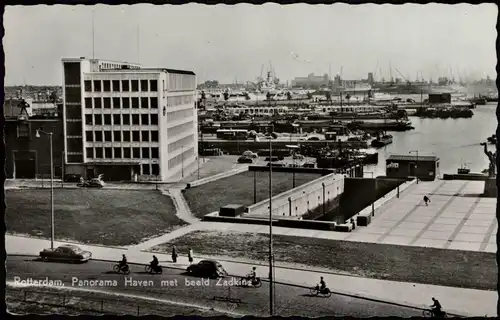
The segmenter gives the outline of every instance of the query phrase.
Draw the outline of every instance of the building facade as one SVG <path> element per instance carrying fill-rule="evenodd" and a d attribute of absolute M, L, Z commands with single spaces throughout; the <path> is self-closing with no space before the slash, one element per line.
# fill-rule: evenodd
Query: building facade
<path fill-rule="evenodd" d="M 439 158 L 436 156 L 427 156 L 405 155 L 390 155 L 386 160 L 386 176 L 389 177 L 398 178 L 417 177 L 421 180 L 426 181 L 434 181 L 436 177 L 440 175 L 439 166 Z"/>
<path fill-rule="evenodd" d="M 306 77 L 297 77 L 293 80 L 292 81 L 292 87 L 299 87 L 320 86 L 324 86 L 329 84 L 329 78 L 328 74 L 324 74 L 323 76 L 315 76 L 313 72 Z"/>
<path fill-rule="evenodd" d="M 197 113 L 195 108 L 196 88 L 196 77 L 194 72 L 161 68 L 141 68 L 141 65 L 94 59 L 63 59 L 63 109 L 65 157 L 67 172 L 81 174 L 88 178 L 103 174 L 106 180 L 170 180 L 186 176 L 195 170 L 198 153 L 197 128 Z"/>

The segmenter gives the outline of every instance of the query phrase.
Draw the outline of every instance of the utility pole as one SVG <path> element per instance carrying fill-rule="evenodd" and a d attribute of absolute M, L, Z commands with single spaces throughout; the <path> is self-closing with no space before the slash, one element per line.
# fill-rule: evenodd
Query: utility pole
<path fill-rule="evenodd" d="M 95 59 L 95 18 L 94 9 L 92 9 L 92 58 Z"/>
<path fill-rule="evenodd" d="M 269 156 L 270 160 L 269 165 L 269 279 L 270 283 L 269 288 L 270 315 L 273 316 L 274 312 L 274 290 L 273 285 L 274 287 L 273 280 L 273 253 L 272 230 L 272 138 L 272 134 L 274 130 L 274 126 L 272 124 L 271 129 L 271 136 L 269 140 Z"/>

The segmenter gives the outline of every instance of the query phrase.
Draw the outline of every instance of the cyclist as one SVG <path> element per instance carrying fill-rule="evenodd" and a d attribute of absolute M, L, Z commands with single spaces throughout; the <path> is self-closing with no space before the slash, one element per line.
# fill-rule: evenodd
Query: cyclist
<path fill-rule="evenodd" d="M 433 297 L 432 296 L 433 305 L 429 306 L 432 308 L 431 310 L 434 315 L 434 316 L 438 317 L 442 315 L 443 314 L 442 307 L 439 301 Z"/>
<path fill-rule="evenodd" d="M 252 269 L 248 276 L 248 279 L 252 281 L 252 284 L 256 279 L 256 267 L 252 267 Z"/>
<path fill-rule="evenodd" d="M 126 254 L 122 254 L 122 259 L 123 260 L 119 261 L 119 265 L 121 270 L 125 267 L 127 266 L 127 259 L 125 255 Z"/>
<path fill-rule="evenodd" d="M 153 259 L 150 263 L 151 268 L 152 270 L 156 270 L 159 264 L 159 262 L 156 256 L 154 255 L 153 254 Z"/>
<path fill-rule="evenodd" d="M 323 277 L 320 277 L 320 281 L 319 285 L 316 286 L 316 290 L 321 291 L 319 292 L 323 292 L 327 287 L 326 286 L 326 284 L 324 280 Z"/>

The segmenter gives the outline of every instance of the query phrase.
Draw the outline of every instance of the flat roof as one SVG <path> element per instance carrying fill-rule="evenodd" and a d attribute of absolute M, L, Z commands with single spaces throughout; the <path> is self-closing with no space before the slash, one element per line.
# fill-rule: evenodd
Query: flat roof
<path fill-rule="evenodd" d="M 164 71 L 168 73 L 186 74 L 192 75 L 196 75 L 193 71 L 183 70 L 174 69 L 164 68 L 141 68 L 141 70 L 157 70 Z"/>
<path fill-rule="evenodd" d="M 84 165 L 140 165 L 140 162 L 85 162 Z"/>
<path fill-rule="evenodd" d="M 385 160 L 388 161 L 437 161 L 440 159 L 436 156 L 420 155 L 418 157 L 415 155 L 391 155 Z"/>

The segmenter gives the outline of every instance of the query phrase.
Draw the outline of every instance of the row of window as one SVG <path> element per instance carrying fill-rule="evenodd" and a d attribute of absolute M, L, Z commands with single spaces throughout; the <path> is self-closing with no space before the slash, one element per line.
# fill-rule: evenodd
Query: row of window
<path fill-rule="evenodd" d="M 184 165 L 184 161 L 186 160 L 193 155 L 194 155 L 194 147 L 193 147 L 189 149 L 176 156 L 168 161 L 168 168 L 169 170 L 173 168 L 178 166 L 179 164 Z"/>
<path fill-rule="evenodd" d="M 190 117 L 194 115 L 194 109 L 190 108 L 191 109 L 177 110 L 179 111 L 169 112 L 167 113 L 167 117 L 168 121 L 176 121 L 180 119 Z"/>
<path fill-rule="evenodd" d="M 172 91 L 191 90 L 195 90 L 196 88 L 196 84 L 195 82 L 196 80 L 194 75 L 180 74 L 171 73 L 170 75 L 169 73 L 169 90 Z"/>
<path fill-rule="evenodd" d="M 158 148 L 138 147 L 123 147 L 125 148 L 117 147 L 112 148 L 110 147 L 97 147 L 93 148 L 86 148 L 87 158 L 92 159 L 159 159 L 159 153 Z"/>
<path fill-rule="evenodd" d="M 167 97 L 167 107 L 173 107 L 179 105 L 189 104 L 193 102 L 194 99 L 192 94 L 190 95 L 183 95 L 179 96 Z"/>
<path fill-rule="evenodd" d="M 158 114 L 92 114 L 85 114 L 85 125 L 114 125 L 116 126 L 121 125 L 158 125 Z"/>
<path fill-rule="evenodd" d="M 194 134 L 192 134 L 188 136 L 178 140 L 168 145 L 168 152 L 170 153 L 175 151 L 181 148 L 182 147 L 189 146 L 193 141 L 194 143 Z"/>
<path fill-rule="evenodd" d="M 158 109 L 158 97 L 112 97 L 114 98 L 106 97 L 97 97 L 93 98 L 89 97 L 85 97 L 85 108 L 108 109 L 112 108 L 115 109 L 143 108 L 148 109 L 146 108 Z"/>
<path fill-rule="evenodd" d="M 172 127 L 167 129 L 167 134 L 170 138 L 170 136 L 175 136 L 183 132 L 185 132 L 189 130 L 192 130 L 194 126 L 194 122 L 192 121 L 186 123 Z"/>
<path fill-rule="evenodd" d="M 115 63 L 101 63 L 100 68 L 103 69 L 122 69 L 125 67 L 129 69 L 140 69 L 140 66 L 126 65 Z"/>
<path fill-rule="evenodd" d="M 158 92 L 158 84 L 157 80 L 130 80 L 84 80 L 84 88 L 85 92 Z"/>
<path fill-rule="evenodd" d="M 89 142 L 158 142 L 159 138 L 158 131 L 148 131 L 144 130 L 142 131 L 86 131 L 85 133 L 86 141 Z"/>

